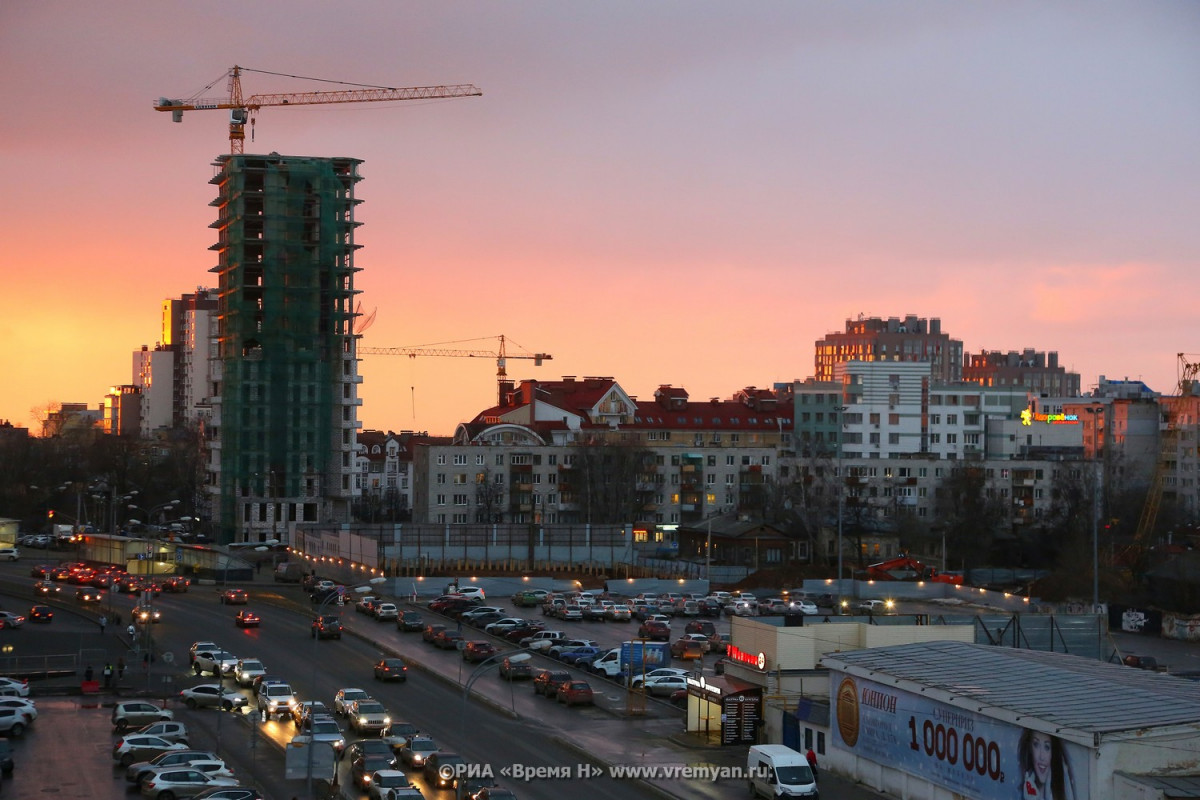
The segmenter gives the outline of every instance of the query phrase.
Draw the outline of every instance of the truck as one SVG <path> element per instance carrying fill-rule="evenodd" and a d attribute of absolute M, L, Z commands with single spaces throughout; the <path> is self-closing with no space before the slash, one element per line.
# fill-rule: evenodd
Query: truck
<path fill-rule="evenodd" d="M 620 672 L 627 676 L 640 675 L 671 664 L 671 658 L 668 642 L 653 642 L 644 640 L 624 641 L 620 646 Z"/>
<path fill-rule="evenodd" d="M 920 581 L 962 585 L 963 578 L 962 574 L 941 572 L 935 568 L 925 564 L 907 554 L 903 553 L 894 558 L 868 565 L 863 576 L 867 580 L 906 581 Z"/>
<path fill-rule="evenodd" d="M 306 572 L 304 565 L 298 562 L 282 562 L 276 565 L 274 573 L 274 578 L 275 582 L 300 583 Z"/>

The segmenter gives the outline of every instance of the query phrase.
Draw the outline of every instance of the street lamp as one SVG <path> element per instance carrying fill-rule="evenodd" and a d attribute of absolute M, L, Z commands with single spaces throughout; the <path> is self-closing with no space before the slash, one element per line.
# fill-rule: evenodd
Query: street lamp
<path fill-rule="evenodd" d="M 1104 412 L 1104 406 L 1094 406 L 1084 409 L 1091 415 L 1092 427 L 1093 449 L 1092 453 L 1095 475 L 1093 490 L 1092 517 L 1092 557 L 1093 575 L 1092 608 L 1094 614 L 1099 613 L 1099 578 L 1098 574 L 1099 562 L 1099 543 L 1098 545 L 1101 490 L 1103 478 L 1102 464 L 1097 446 L 1099 426 Z"/>
<path fill-rule="evenodd" d="M 844 413 L 847 409 L 845 405 L 835 406 L 834 410 L 838 415 L 837 460 L 837 480 L 838 490 L 837 513 L 837 586 L 835 602 L 838 614 L 843 613 L 843 593 L 842 589 L 843 569 L 843 517 L 845 480 L 843 474 L 843 449 Z"/>

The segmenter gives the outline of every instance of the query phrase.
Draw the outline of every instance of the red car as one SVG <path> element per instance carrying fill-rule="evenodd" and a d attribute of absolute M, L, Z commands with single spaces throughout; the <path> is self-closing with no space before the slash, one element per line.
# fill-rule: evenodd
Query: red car
<path fill-rule="evenodd" d="M 178 593 L 186 592 L 190 584 L 190 580 L 182 576 L 173 576 L 163 581 L 162 586 L 163 591 Z"/>
<path fill-rule="evenodd" d="M 646 621 L 639 627 L 638 634 L 640 638 L 645 638 L 655 641 L 669 641 L 671 636 L 671 628 L 666 623 L 653 621 Z"/>
<path fill-rule="evenodd" d="M 432 644 L 441 649 L 457 649 L 459 642 L 463 640 L 462 634 L 455 630 L 446 629 L 438 633 L 434 638 Z"/>
<path fill-rule="evenodd" d="M 241 610 L 235 616 L 235 623 L 238 628 L 259 627 L 261 623 L 261 617 L 255 612 L 247 610 Z"/>
<path fill-rule="evenodd" d="M 462 651 L 462 657 L 464 661 L 475 663 L 481 662 L 495 655 L 498 651 L 490 642 L 484 641 L 467 641 Z"/>
<path fill-rule="evenodd" d="M 594 701 L 593 691 L 588 683 L 584 681 L 572 680 L 563 683 L 558 687 L 556 700 L 569 706 L 574 705 L 592 705 Z"/>
<path fill-rule="evenodd" d="M 248 603 L 248 593 L 243 589 L 230 589 L 223 592 L 220 596 L 220 602 L 224 604 L 244 604 Z"/>

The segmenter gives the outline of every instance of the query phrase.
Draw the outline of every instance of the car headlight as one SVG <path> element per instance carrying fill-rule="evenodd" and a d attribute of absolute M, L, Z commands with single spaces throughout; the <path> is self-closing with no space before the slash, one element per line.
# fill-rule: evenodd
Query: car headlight
<path fill-rule="evenodd" d="M 385 716 L 383 720 L 384 724 L 386 725 L 390 725 L 391 719 L 390 721 L 390 717 L 386 716 Z"/>
<path fill-rule="evenodd" d="M 420 755 L 414 755 L 413 759 L 413 763 L 417 765 L 423 765 L 424 757 Z"/>
<path fill-rule="evenodd" d="M 358 723 L 361 725 L 365 725 L 367 722 L 367 718 L 365 717 L 361 717 L 361 715 L 358 719 Z"/>

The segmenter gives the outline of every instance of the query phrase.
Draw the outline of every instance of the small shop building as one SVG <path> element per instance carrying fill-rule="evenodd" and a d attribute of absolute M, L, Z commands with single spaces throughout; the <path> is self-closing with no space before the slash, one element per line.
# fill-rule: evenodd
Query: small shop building
<path fill-rule="evenodd" d="M 829 670 L 830 746 L 822 763 L 889 796 L 926 800 L 1011 800 L 1022 797 L 1104 800 L 1157 800 L 1200 796 L 1198 792 L 1179 794 L 1181 787 L 1200 787 L 1200 682 L 1067 654 L 951 641 L 932 641 L 825 654 L 820 665 Z"/>

